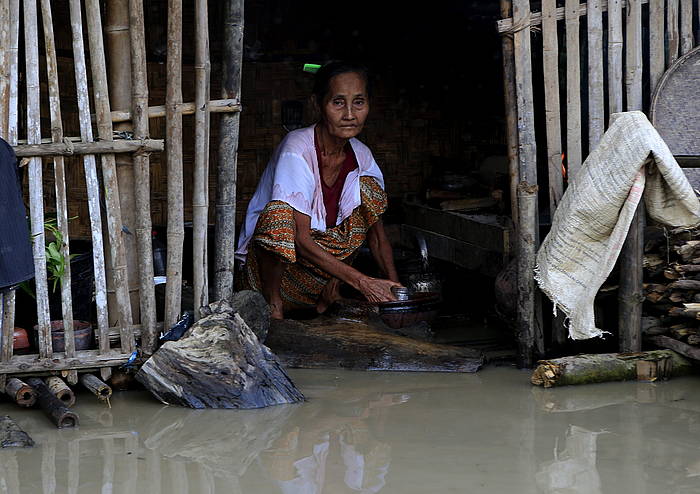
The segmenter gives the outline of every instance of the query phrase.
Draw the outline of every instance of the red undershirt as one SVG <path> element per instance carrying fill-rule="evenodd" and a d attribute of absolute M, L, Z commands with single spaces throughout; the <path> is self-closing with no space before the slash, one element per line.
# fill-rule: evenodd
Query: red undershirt
<path fill-rule="evenodd" d="M 344 150 L 345 154 L 345 159 L 341 166 L 341 168 L 336 180 L 330 187 L 324 181 L 320 166 L 321 160 L 321 152 L 315 137 L 315 145 L 319 167 L 323 197 L 326 214 L 326 228 L 332 228 L 336 226 L 336 221 L 338 216 L 340 199 L 347 175 L 358 167 L 357 161 L 349 141 L 346 145 Z"/>

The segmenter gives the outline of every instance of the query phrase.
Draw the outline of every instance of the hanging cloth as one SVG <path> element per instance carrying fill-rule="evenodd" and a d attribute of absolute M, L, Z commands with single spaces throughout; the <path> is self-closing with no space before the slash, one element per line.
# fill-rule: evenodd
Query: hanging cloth
<path fill-rule="evenodd" d="M 11 146 L 5 141 L 0 138 L 0 291 L 34 277 L 34 268 L 29 228 L 27 223 L 26 212 L 22 197 L 22 191 L 19 176 L 16 156 Z"/>

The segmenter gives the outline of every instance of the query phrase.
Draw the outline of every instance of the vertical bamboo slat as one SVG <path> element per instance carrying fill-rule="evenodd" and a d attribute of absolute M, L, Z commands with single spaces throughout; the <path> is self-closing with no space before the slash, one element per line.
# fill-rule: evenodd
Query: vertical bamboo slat
<path fill-rule="evenodd" d="M 693 24 L 693 0 L 681 0 L 680 10 L 680 26 L 681 30 L 680 37 L 680 49 L 681 55 L 683 55 L 690 51 L 694 47 Z"/>
<path fill-rule="evenodd" d="M 215 300 L 231 299 L 234 288 L 234 259 L 235 245 L 237 156 L 239 139 L 240 113 L 223 114 L 220 121 L 217 178 L 215 249 Z M 222 98 L 241 98 L 241 81 L 244 26 L 244 0 L 228 0 L 224 4 L 223 27 Z"/>
<path fill-rule="evenodd" d="M 588 0 L 587 7 L 588 47 L 588 103 L 589 125 L 588 133 L 589 137 L 589 152 L 596 148 L 604 132 L 604 99 L 603 46 L 602 17 L 601 0 Z"/>
<path fill-rule="evenodd" d="M 10 77 L 9 61 L 10 29 L 10 9 L 9 0 L 0 0 L 0 137 L 7 139 L 9 116 L 9 105 L 10 87 L 9 83 Z"/>
<path fill-rule="evenodd" d="M 109 339 L 109 326 L 107 300 L 107 291 L 100 202 L 100 187 L 97 175 L 95 155 L 84 155 L 83 159 L 92 236 L 93 263 L 95 276 L 95 299 L 97 314 L 100 353 L 106 353 L 110 352 Z M 80 0 L 70 0 L 70 13 L 78 108 L 81 137 L 84 142 L 92 142 L 93 140 L 85 58 Z M 111 373 L 111 368 L 102 368 L 101 373 L 103 379 L 107 379 Z"/>
<path fill-rule="evenodd" d="M 146 354 L 151 354 L 156 348 L 156 308 L 153 278 L 154 274 L 152 246 L 152 231 L 150 197 L 150 177 L 149 156 L 144 153 L 138 153 L 133 156 L 135 185 L 136 221 L 136 238 L 139 268 L 141 321 L 142 325 L 141 336 L 141 346 Z M 143 5 L 143 0 L 129 0 L 129 11 L 132 73 L 132 120 L 135 139 L 145 139 L 149 136 L 148 107 L 148 94 Z"/>
<path fill-rule="evenodd" d="M 29 185 L 31 228 L 35 270 L 35 288 L 37 307 L 38 333 L 39 351 L 40 358 L 50 358 L 52 354 L 52 347 L 48 295 L 47 271 L 45 251 L 44 216 L 43 193 L 42 164 L 41 158 L 34 157 L 29 160 Z M 32 144 L 41 143 L 40 98 L 38 45 L 36 41 L 38 37 L 36 0 L 24 0 L 26 81 L 27 97 L 27 143 Z"/>
<path fill-rule="evenodd" d="M 622 0 L 608 0 L 608 89 L 609 93 L 608 97 L 610 114 L 623 111 L 622 73 L 623 51 L 622 10 Z"/>
<path fill-rule="evenodd" d="M 168 200 L 167 231 L 167 274 L 165 307 L 164 328 L 169 328 L 178 321 L 181 303 L 184 227 L 184 210 L 182 136 L 182 115 L 178 108 L 182 101 L 181 78 L 182 56 L 182 0 L 168 0 L 167 64 L 166 69 L 167 80 L 166 95 L 167 191 Z"/>
<path fill-rule="evenodd" d="M 679 29 L 679 0 L 667 0 L 667 12 L 666 14 L 667 26 L 668 54 L 666 68 L 673 64 L 677 59 L 679 55 L 680 42 Z"/>
<path fill-rule="evenodd" d="M 114 154 L 102 154 L 101 158 L 103 183 L 105 194 L 106 213 L 111 257 L 113 264 L 113 275 L 118 315 L 118 326 L 120 331 L 121 347 L 123 352 L 129 353 L 133 352 L 135 345 L 133 334 L 131 304 L 129 295 L 126 254 L 124 249 L 119 190 Z M 113 140 L 108 87 L 107 81 L 100 9 L 98 0 L 86 0 L 86 12 L 90 52 L 91 72 L 93 85 L 98 136 L 103 141 Z"/>
<path fill-rule="evenodd" d="M 207 234 L 208 220 L 208 177 L 209 155 L 209 115 L 208 110 L 210 71 L 207 0 L 195 0 L 195 109 L 195 143 L 193 201 L 193 284 L 195 317 L 199 319 L 199 308 L 208 304 Z"/>
<path fill-rule="evenodd" d="M 7 306 L 9 305 L 7 299 L 11 291 L 8 291 L 4 293 L 0 293 L 0 362 L 7 362 L 12 359 L 14 339 L 14 323 L 10 324 L 7 315 Z M 7 376 L 3 374 L 4 375 L 0 375 L 0 393 L 4 393 L 7 382 Z"/>
<path fill-rule="evenodd" d="M 66 194 L 65 169 L 63 156 L 54 156 L 54 166 L 57 227 L 61 233 L 63 242 L 60 247 L 65 264 L 64 274 L 60 284 L 64 330 L 65 351 L 66 357 L 71 358 L 75 356 L 75 346 L 73 324 L 69 241 L 68 220 L 68 208 Z M 46 57 L 52 141 L 58 143 L 63 142 L 63 129 L 60 104 L 60 94 L 56 50 L 53 31 L 53 23 L 50 0 L 41 0 L 41 5 Z M 77 383 L 77 371 L 71 370 L 68 376 L 68 380 L 72 385 Z"/>
<path fill-rule="evenodd" d="M 628 0 L 626 12 L 626 41 L 625 46 L 626 50 L 625 65 L 625 82 L 627 102 L 627 110 L 642 110 L 643 106 L 642 94 L 642 15 L 641 0 Z"/>
<path fill-rule="evenodd" d="M 664 63 L 665 57 L 665 38 L 664 21 L 665 11 L 664 0 L 650 0 L 649 5 L 649 40 L 650 50 L 650 92 L 653 93 L 665 69 Z"/>
<path fill-rule="evenodd" d="M 569 181 L 574 180 L 582 162 L 581 139 L 581 108 L 580 63 L 579 40 L 579 0 L 566 0 L 565 5 L 566 49 L 567 98 L 566 111 L 566 161 Z"/>

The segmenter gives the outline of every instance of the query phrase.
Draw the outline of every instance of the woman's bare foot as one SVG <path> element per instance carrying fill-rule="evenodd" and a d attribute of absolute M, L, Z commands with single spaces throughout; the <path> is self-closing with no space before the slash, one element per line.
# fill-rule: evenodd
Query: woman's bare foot
<path fill-rule="evenodd" d="M 337 278 L 332 278 L 325 286 L 320 294 L 317 302 L 316 309 L 319 314 L 323 314 L 327 310 L 330 305 L 341 298 L 339 290 L 340 282 Z"/>

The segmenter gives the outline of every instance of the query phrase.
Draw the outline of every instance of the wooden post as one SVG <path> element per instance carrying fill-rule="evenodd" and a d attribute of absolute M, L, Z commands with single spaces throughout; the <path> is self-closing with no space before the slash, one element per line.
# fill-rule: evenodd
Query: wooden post
<path fill-rule="evenodd" d="M 153 277 L 154 277 L 152 242 L 152 230 L 150 196 L 150 171 L 148 154 L 138 153 L 133 156 L 134 168 L 136 216 L 136 241 L 138 252 L 138 266 L 140 286 L 141 332 L 141 346 L 144 352 L 149 355 L 155 351 L 157 339 L 157 322 L 155 296 Z M 143 0 L 129 0 L 130 46 L 131 50 L 132 76 L 132 107 L 134 138 L 139 139 L 147 139 L 149 132 L 147 70 L 145 42 Z"/>
<path fill-rule="evenodd" d="M 643 203 L 641 202 L 634 217 L 620 257 L 620 277 L 618 326 L 621 352 L 635 352 L 641 350 L 641 324 L 643 295 L 642 278 L 644 215 Z M 626 77 L 627 111 L 642 109 L 642 91 L 641 0 L 629 0 L 627 10 Z"/>
<path fill-rule="evenodd" d="M 29 385 L 17 378 L 10 378 L 7 382 L 5 392 L 15 403 L 22 407 L 30 407 L 34 405 L 36 401 L 36 393 Z"/>
<path fill-rule="evenodd" d="M 588 0 L 587 7 L 588 45 L 588 86 L 589 140 L 589 153 L 596 148 L 604 132 L 604 119 L 605 115 L 604 98 L 603 48 L 602 17 L 601 0 Z"/>
<path fill-rule="evenodd" d="M 37 400 L 44 411 L 49 418 L 58 428 L 73 427 L 78 426 L 79 419 L 77 414 L 68 409 L 60 400 L 53 395 L 45 383 L 39 378 L 34 377 L 28 379 L 27 382 L 35 391 L 37 395 Z"/>
<path fill-rule="evenodd" d="M 215 300 L 231 299 L 234 288 L 234 257 L 235 247 L 237 157 L 240 121 L 240 113 L 227 113 L 222 116 L 220 121 L 217 178 L 215 249 Z M 222 98 L 234 98 L 240 100 L 244 25 L 244 0 L 228 0 L 224 2 L 223 25 Z"/>
<path fill-rule="evenodd" d="M 108 84 L 110 109 L 123 110 L 132 110 L 132 86 L 130 32 L 130 0 L 111 0 L 104 3 L 105 12 L 104 38 L 106 46 L 106 72 Z M 136 203 L 136 186 L 134 165 L 132 155 L 127 153 L 114 156 L 117 180 L 119 187 L 119 200 L 122 225 L 133 234 L 121 235 L 124 248 L 132 317 L 135 322 L 140 319 L 140 277 L 142 273 L 138 265 L 138 249 L 136 235 L 139 207 Z M 128 121 L 113 125 L 113 130 L 120 132 L 133 132 L 132 122 Z M 111 125 L 111 111 L 108 118 Z M 146 210 L 141 212 L 151 214 Z M 108 267 L 112 264 L 108 260 Z"/>
<path fill-rule="evenodd" d="M 538 240 L 539 216 L 537 202 L 537 169 L 534 121 L 530 36 L 530 9 L 528 0 L 513 0 L 513 25 L 524 27 L 514 33 L 514 51 L 518 124 L 519 175 L 521 180 L 518 190 L 519 225 L 518 230 L 518 330 L 520 337 L 519 363 L 523 366 L 531 366 L 534 358 L 543 352 L 543 337 L 537 319 L 536 294 L 534 283 L 535 252 Z"/>
<path fill-rule="evenodd" d="M 623 111 L 622 74 L 623 48 L 622 13 L 622 0 L 608 0 L 608 64 L 609 114 L 616 113 Z"/>
<path fill-rule="evenodd" d="M 209 187 L 208 182 L 209 152 L 209 115 L 207 109 L 209 96 L 210 69 L 207 0 L 195 0 L 195 103 L 196 107 L 195 118 L 195 147 L 193 197 L 192 209 L 193 213 L 193 272 L 194 310 L 196 319 L 200 318 L 199 311 L 200 307 L 208 305 L 208 263 L 207 244 Z"/>
<path fill-rule="evenodd" d="M 65 262 L 64 274 L 60 282 L 65 348 L 66 357 L 72 358 L 75 354 L 75 349 L 72 304 L 69 240 L 68 211 L 66 192 L 65 169 L 63 156 L 53 157 L 56 199 L 56 208 L 57 226 L 62 236 L 61 253 Z M 63 129 L 60 104 L 60 93 L 58 77 L 58 68 L 53 30 L 53 24 L 50 0 L 41 0 L 41 5 L 47 67 L 48 86 L 52 141 L 56 143 L 61 143 L 63 139 Z M 73 384 L 77 383 L 77 371 L 73 370 L 69 372 L 68 380 Z"/>
<path fill-rule="evenodd" d="M 46 384 L 49 389 L 68 409 L 74 405 L 76 400 L 73 392 L 60 377 L 54 376 L 46 378 Z"/>
<path fill-rule="evenodd" d="M 34 256 L 39 348 L 39 354 L 41 358 L 50 358 L 52 354 L 52 349 L 48 294 L 47 271 L 45 250 L 42 162 L 40 158 L 30 158 L 29 167 L 29 182 L 31 229 Z M 27 93 L 27 139 L 30 144 L 41 143 L 40 100 L 38 46 L 36 41 L 38 37 L 36 0 L 24 0 L 26 81 Z"/>
<path fill-rule="evenodd" d="M 517 227 L 518 223 L 517 188 L 519 182 L 518 157 L 518 139 L 516 89 L 515 84 L 514 45 L 512 33 L 502 35 L 503 66 L 504 78 L 504 99 L 506 123 L 507 148 L 507 154 L 509 165 L 511 210 L 513 224 Z M 506 18 L 511 15 L 512 5 L 512 0 L 500 0 L 501 17 Z"/>
<path fill-rule="evenodd" d="M 122 352 L 131 353 L 134 349 L 135 342 L 130 327 L 132 323 L 132 315 L 129 291 L 126 254 L 123 239 L 124 234 L 120 203 L 119 188 L 115 159 L 113 154 L 102 154 L 101 159 L 103 184 L 105 192 L 106 215 L 108 228 L 110 255 L 113 265 L 113 278 L 116 297 L 117 312 L 116 317 L 120 332 Z M 95 97 L 95 112 L 99 139 L 107 141 L 113 140 L 108 87 L 107 81 L 101 17 L 99 5 L 99 0 L 86 0 L 86 12 L 90 52 L 91 72 Z"/>
<path fill-rule="evenodd" d="M 680 40 L 679 31 L 679 0 L 667 0 L 667 16 L 666 14 L 667 26 L 668 54 L 666 68 L 670 67 L 677 59 L 679 55 Z"/>
<path fill-rule="evenodd" d="M 93 265 L 95 276 L 95 298 L 99 339 L 99 349 L 101 354 L 110 353 L 109 338 L 109 326 L 107 300 L 107 294 L 100 200 L 100 185 L 98 180 L 94 155 L 84 155 L 83 160 L 88 200 L 92 239 Z M 70 13 L 78 108 L 81 137 L 84 142 L 93 142 L 93 137 L 90 110 L 82 26 L 81 5 L 80 0 L 70 0 Z M 111 369 L 104 367 L 101 371 L 102 378 L 107 379 L 111 374 Z"/>
<path fill-rule="evenodd" d="M 664 21 L 665 11 L 664 0 L 650 0 L 649 6 L 650 66 L 650 92 L 652 95 L 665 70 L 664 60 L 665 60 L 665 39 Z"/>
<path fill-rule="evenodd" d="M 166 108 L 167 176 L 167 188 L 168 202 L 166 291 L 164 325 L 166 330 L 176 323 L 179 317 L 181 301 L 184 231 L 184 207 L 182 145 L 182 118 L 178 107 L 182 102 L 181 79 L 182 49 L 182 0 L 168 0 L 168 15 Z"/>
<path fill-rule="evenodd" d="M 565 5 L 566 47 L 567 98 L 566 111 L 567 118 L 566 127 L 566 160 L 569 183 L 574 180 L 582 162 L 581 139 L 581 115 L 580 100 L 581 96 L 580 73 L 579 32 L 579 0 L 566 0 Z"/>
<path fill-rule="evenodd" d="M 693 0 L 681 0 L 680 9 L 681 7 L 680 18 L 681 24 L 680 47 L 681 55 L 683 55 L 690 51 L 694 47 L 693 24 Z"/>

